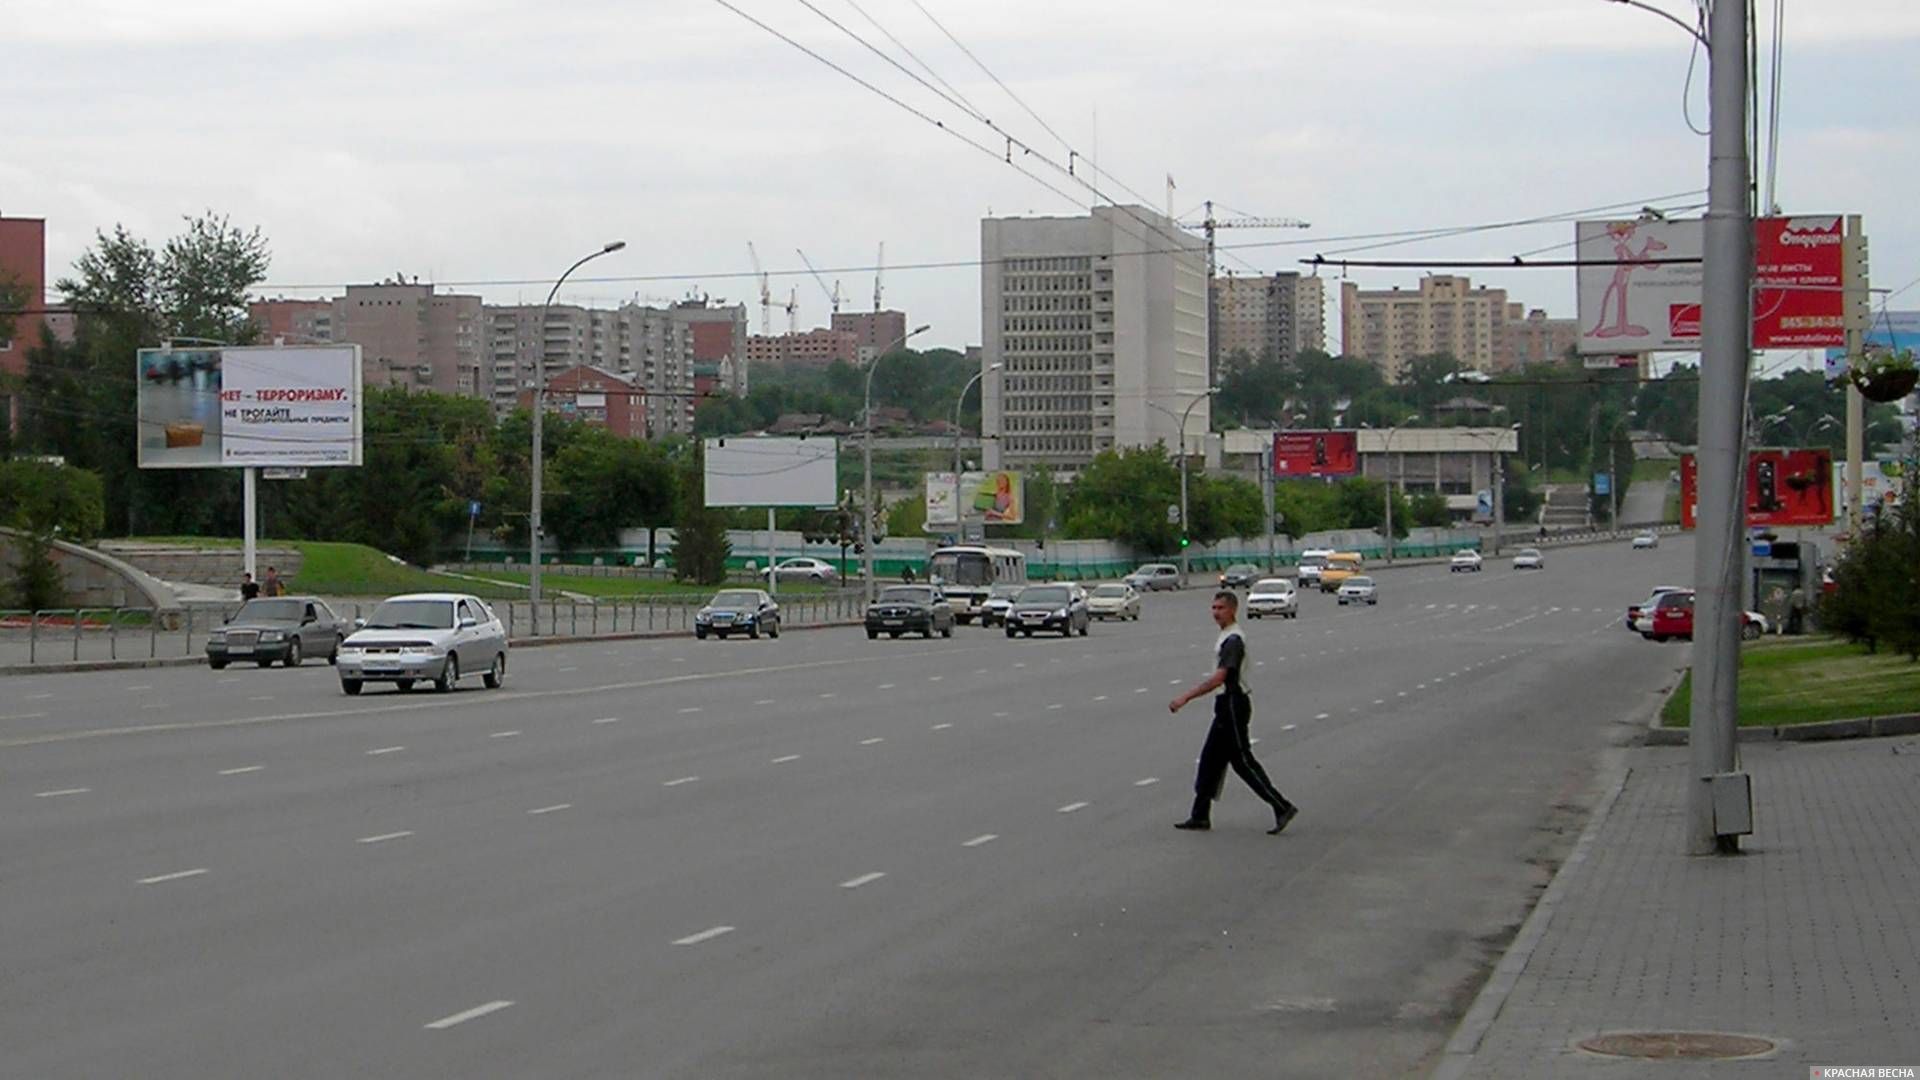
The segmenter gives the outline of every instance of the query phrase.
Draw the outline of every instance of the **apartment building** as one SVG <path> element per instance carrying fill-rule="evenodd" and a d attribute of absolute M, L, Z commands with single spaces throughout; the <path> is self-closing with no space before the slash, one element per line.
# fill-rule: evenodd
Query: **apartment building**
<path fill-rule="evenodd" d="M 1506 366 L 1511 355 L 1507 332 L 1509 302 L 1505 289 L 1474 287 L 1465 276 L 1431 275 L 1422 278 L 1417 290 L 1363 290 L 1354 282 L 1341 283 L 1341 316 L 1344 353 L 1376 364 L 1389 381 L 1398 381 L 1408 363 L 1422 355 L 1449 354 L 1467 367 L 1487 373 Z"/>
<path fill-rule="evenodd" d="M 688 326 L 696 394 L 702 397 L 718 393 L 727 393 L 737 397 L 744 397 L 749 389 L 749 367 L 747 355 L 747 318 L 745 305 L 710 304 L 705 298 L 682 301 L 667 309 L 669 317 Z"/>
<path fill-rule="evenodd" d="M 648 437 L 651 425 L 646 390 L 632 374 L 612 371 L 593 366 L 575 366 L 553 375 L 548 382 L 546 401 L 548 412 L 606 429 L 619 437 L 639 439 Z M 521 390 L 518 401 L 521 406 L 530 409 L 533 404 L 533 389 Z"/>
<path fill-rule="evenodd" d="M 1268 277 L 1230 275 L 1213 279 L 1214 361 L 1216 373 L 1238 353 L 1256 361 L 1267 354 L 1286 360 L 1304 349 L 1325 350 L 1324 283 L 1320 278 L 1285 271 Z"/>
<path fill-rule="evenodd" d="M 304 300 L 298 299 L 253 300 L 249 304 L 250 318 L 259 331 L 259 341 L 269 343 L 282 338 L 289 344 L 306 344 L 333 341 L 333 320 L 335 301 L 327 299 Z"/>
<path fill-rule="evenodd" d="M 489 378 L 485 395 L 502 411 L 522 402 L 543 370 L 550 384 L 560 373 L 576 368 L 593 368 L 625 379 L 644 394 L 647 437 L 690 434 L 696 402 L 692 323 L 666 310 L 631 303 L 612 310 L 557 304 L 547 308 L 540 305 L 487 306 Z"/>
<path fill-rule="evenodd" d="M 1208 377 L 1208 285 L 1203 242 L 1180 231 L 1169 218 L 1143 207 L 1100 207 L 1083 217 L 991 218 L 982 220 L 983 427 L 987 468 L 1042 466 L 1077 470 L 1103 450 L 1160 443 L 1179 448 L 1181 413 L 1192 403 L 1186 434 L 1189 449 L 1199 447 L 1210 424 L 1210 403 L 1203 397 Z"/>
<path fill-rule="evenodd" d="M 1524 305 L 1510 304 L 1507 324 L 1508 354 L 1502 367 L 1511 370 L 1536 364 L 1551 363 L 1564 359 L 1577 346 L 1579 338 L 1579 324 L 1577 319 L 1551 317 L 1544 310 L 1534 309 L 1522 315 Z"/>
<path fill-rule="evenodd" d="M 759 364 L 813 368 L 824 368 L 837 361 L 855 365 L 861 361 L 859 338 L 852 332 L 826 328 L 815 329 L 776 336 L 749 335 L 747 339 L 747 354 L 749 367 Z"/>
<path fill-rule="evenodd" d="M 479 296 L 442 293 L 429 284 L 396 282 L 348 286 L 344 295 L 330 301 L 331 312 L 324 320 L 304 302 L 270 301 L 250 306 L 258 323 L 286 322 L 290 334 L 362 346 L 363 381 L 369 386 L 393 387 L 465 396 L 484 396 L 484 316 Z"/>
<path fill-rule="evenodd" d="M 835 313 L 831 315 L 830 328 L 835 331 L 854 334 L 856 354 L 860 361 L 870 361 L 884 350 L 905 338 L 907 333 L 907 317 L 905 312 L 890 310 L 860 313 Z"/>
<path fill-rule="evenodd" d="M 40 312 L 45 306 L 45 219 L 0 216 L 0 284 L 17 304 L 0 302 L 0 306 L 15 307 L 22 312 L 0 326 L 0 376 L 21 376 L 25 374 L 27 350 L 39 344 L 44 317 Z M 18 430 L 20 405 L 0 386 L 0 425 L 11 431 Z"/>

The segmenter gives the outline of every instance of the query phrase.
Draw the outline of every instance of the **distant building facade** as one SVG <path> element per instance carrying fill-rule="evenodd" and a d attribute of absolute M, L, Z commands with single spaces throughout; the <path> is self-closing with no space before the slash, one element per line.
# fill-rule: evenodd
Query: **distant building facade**
<path fill-rule="evenodd" d="M 1430 275 L 1422 278 L 1417 290 L 1363 290 L 1354 282 L 1342 282 L 1341 311 L 1344 353 L 1376 364 L 1388 381 L 1399 381 L 1408 363 L 1421 356 L 1447 353 L 1466 367 L 1487 373 L 1505 367 L 1511 354 L 1506 334 L 1510 305 L 1504 289 L 1474 287 L 1466 276 Z"/>
<path fill-rule="evenodd" d="M 278 337 L 290 344 L 332 342 L 335 301 L 326 299 L 303 300 L 299 299 L 252 300 L 249 304 L 250 318 L 259 331 L 259 341 L 270 344 Z"/>
<path fill-rule="evenodd" d="M 1283 271 L 1267 277 L 1230 275 L 1213 279 L 1214 340 L 1217 350 L 1214 371 L 1238 353 L 1256 361 L 1267 354 L 1285 360 L 1306 349 L 1325 350 L 1324 286 L 1320 278 Z"/>
<path fill-rule="evenodd" d="M 1509 349 L 1504 368 L 1517 369 L 1532 365 L 1557 362 L 1567 357 L 1578 346 L 1579 324 L 1577 319 L 1551 317 L 1544 310 L 1534 309 L 1521 315 L 1522 305 L 1510 305 L 1507 332 Z"/>
<path fill-rule="evenodd" d="M 360 345 L 362 353 L 363 379 L 367 385 L 429 391 L 458 396 L 485 396 L 485 317 L 479 296 L 439 293 L 431 284 L 397 282 L 348 286 L 344 295 L 331 301 L 332 312 L 324 332 L 310 335 L 319 339 Z M 266 319 L 285 318 L 290 326 L 301 323 L 301 308 L 276 307 L 264 313 Z M 307 324 L 320 328 L 312 315 Z"/>
<path fill-rule="evenodd" d="M 1173 449 L 1181 445 L 1180 413 L 1193 403 L 1187 430 L 1189 450 L 1200 445 L 1210 427 L 1209 404 L 1203 395 L 1208 379 L 1208 285 L 1203 242 L 1180 231 L 1169 218 L 1143 207 L 1099 207 L 1082 217 L 989 218 L 982 221 L 982 418 L 987 468 L 1039 465 L 1067 470 L 1081 468 L 1104 450 L 1161 443 Z"/>
<path fill-rule="evenodd" d="M 617 309 L 596 309 L 558 303 L 547 308 L 540 305 L 488 306 L 487 311 L 492 400 L 502 411 L 522 401 L 544 371 L 549 383 L 558 373 L 575 368 L 595 368 L 628 381 L 644 393 L 647 437 L 690 434 L 696 402 L 691 322 L 673 316 L 672 311 L 629 303 Z"/>
<path fill-rule="evenodd" d="M 864 361 L 873 359 L 883 350 L 905 339 L 907 332 L 907 317 L 904 312 L 889 310 L 861 313 L 835 313 L 831 316 L 830 329 L 854 335 L 857 359 Z"/>
<path fill-rule="evenodd" d="M 860 363 L 859 341 L 856 335 L 850 332 L 825 328 L 774 336 L 748 335 L 747 350 L 749 367 L 760 364 L 806 368 L 825 368 L 837 361 L 852 364 Z"/>
<path fill-rule="evenodd" d="M 713 305 L 701 298 L 678 303 L 667 309 L 669 317 L 687 325 L 696 399 L 722 393 L 744 398 L 750 388 L 747 349 L 747 317 L 745 305 Z"/>
<path fill-rule="evenodd" d="M 549 412 L 605 429 L 622 438 L 645 439 L 651 435 L 651 419 L 646 390 L 631 373 L 623 373 L 592 366 L 575 366 L 553 375 L 548 381 L 546 405 Z M 529 409 L 533 406 L 533 390 L 529 388 L 521 392 L 518 404 Z"/>
<path fill-rule="evenodd" d="M 0 216 L 0 283 L 16 294 L 20 313 L 11 318 L 11 332 L 0 326 L 0 375 L 19 377 L 26 373 L 28 350 L 39 344 L 45 317 L 45 220 L 38 218 L 20 218 Z M 0 387 L 0 425 L 10 431 L 18 429 L 20 405 Z"/>

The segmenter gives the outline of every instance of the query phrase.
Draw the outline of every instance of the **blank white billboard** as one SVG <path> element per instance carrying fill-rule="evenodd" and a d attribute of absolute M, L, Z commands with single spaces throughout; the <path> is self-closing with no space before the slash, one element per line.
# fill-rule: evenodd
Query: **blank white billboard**
<path fill-rule="evenodd" d="M 837 441 L 830 437 L 792 438 L 727 438 L 705 440 L 705 505 L 709 507 L 831 507 L 838 504 L 837 473 Z"/>

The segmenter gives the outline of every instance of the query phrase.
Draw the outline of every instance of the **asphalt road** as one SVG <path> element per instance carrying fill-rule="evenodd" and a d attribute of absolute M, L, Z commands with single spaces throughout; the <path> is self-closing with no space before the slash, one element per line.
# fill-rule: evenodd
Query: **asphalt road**
<path fill-rule="evenodd" d="M 1685 582 L 1692 541 L 1676 537 L 1650 553 L 1616 546 L 1550 552 L 1545 572 L 1453 574 L 1438 566 L 1385 570 L 1379 607 L 1352 610 L 1311 594 L 1298 621 L 1249 623 L 1259 756 L 1302 813 L 1283 837 L 1266 836 L 1267 811 L 1231 776 L 1211 834 L 1181 834 L 1208 703 L 1169 717 L 1166 701 L 1210 667 L 1206 590 L 1153 595 L 1140 624 L 1096 625 L 1088 639 L 1019 641 L 965 626 L 950 640 L 867 641 L 858 629 L 792 632 L 777 640 L 621 642 L 516 651 L 506 690 L 342 696 L 330 669 L 180 669 L 6 678 L 0 693 L 0 1075 L 27 1077 L 931 1077 L 1402 1076 L 1424 1072 L 1576 828 L 1602 756 L 1672 677 L 1683 646 L 1653 646 L 1619 629 L 1621 608 L 1659 581 Z"/>

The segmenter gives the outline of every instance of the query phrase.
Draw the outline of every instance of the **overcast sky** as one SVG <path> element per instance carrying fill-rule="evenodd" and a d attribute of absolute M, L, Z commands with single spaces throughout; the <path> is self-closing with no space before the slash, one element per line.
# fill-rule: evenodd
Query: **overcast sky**
<path fill-rule="evenodd" d="M 909 264 L 977 259 L 982 215 L 1076 213 L 1075 204 L 773 37 L 713 0 L 244 0 L 0 0 L 10 50 L 0 75 L 7 127 L 0 141 L 0 214 L 47 218 L 49 277 L 61 276 L 99 230 L 121 223 L 159 243 L 188 215 L 210 208 L 266 232 L 274 252 L 268 294 L 311 297 L 403 272 L 503 302 L 537 302 L 571 260 L 616 237 L 630 246 L 581 273 L 660 279 L 582 282 L 562 295 L 587 304 L 703 292 L 753 301 L 748 241 L 770 270 L 800 270 L 797 247 L 841 281 L 850 310 L 871 307 L 876 245 L 886 241 L 885 303 L 933 326 L 922 342 L 957 347 L 980 341 L 978 268 L 908 269 Z M 1707 150 L 1682 117 L 1690 40 L 1673 25 L 1605 0 L 1099 0 L 922 0 L 927 9 L 1060 136 L 1051 135 L 907 0 L 856 1 L 1000 128 L 1063 163 L 1069 146 L 1164 210 L 1168 174 L 1182 215 L 1208 197 L 1239 212 L 1307 219 L 1310 232 L 1222 231 L 1223 244 L 1292 244 L 1235 250 L 1222 264 L 1246 272 L 1296 268 L 1299 257 L 1353 246 L 1337 237 L 1557 215 L 1600 205 L 1703 202 Z M 1790 212 L 1865 214 L 1876 286 L 1898 288 L 1920 277 L 1920 236 L 1910 196 L 1919 171 L 1920 5 L 1913 0 L 1787 0 L 1777 200 Z M 998 136 L 853 42 L 798 0 L 730 1 L 969 137 L 1003 150 Z M 1379 249 L 1374 258 L 1497 258 L 1572 241 L 1572 225 L 1550 224 Z M 1570 270 L 1477 274 L 1557 316 L 1574 314 Z M 775 278 L 779 297 L 797 287 L 802 327 L 825 322 L 827 298 L 809 276 Z M 847 0 L 809 0 L 918 72 Z M 1366 287 L 1415 283 L 1418 271 L 1353 271 Z M 1027 166 L 1087 204 L 1094 196 L 1034 159 Z M 1704 125 L 1704 65 L 1691 93 L 1694 122 Z M 1760 0 L 1763 56 L 1771 48 L 1771 0 Z M 1651 0 L 1686 18 L 1692 0 Z M 1920 308 L 1920 288 L 1894 301 Z"/>

